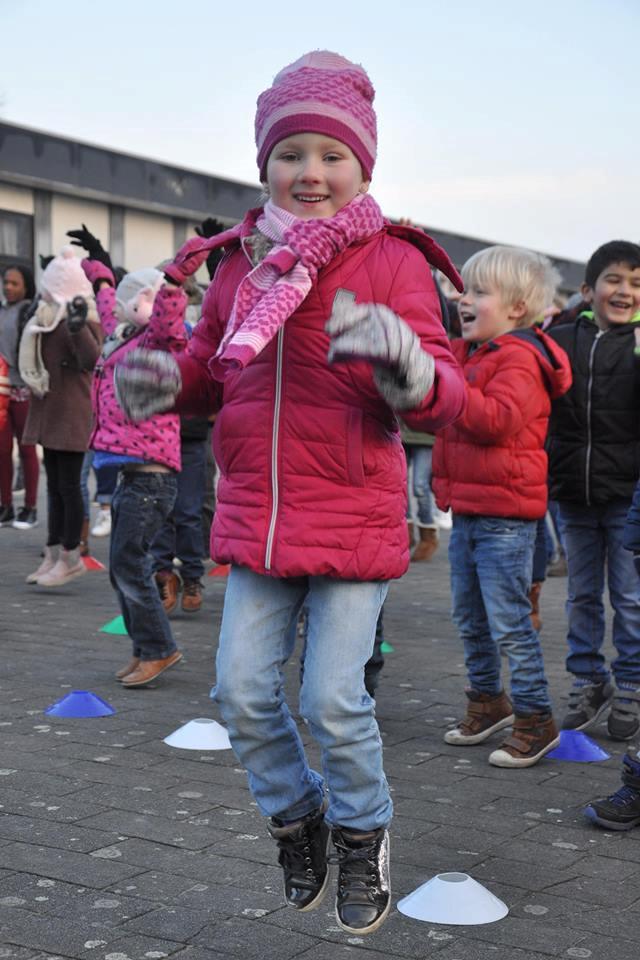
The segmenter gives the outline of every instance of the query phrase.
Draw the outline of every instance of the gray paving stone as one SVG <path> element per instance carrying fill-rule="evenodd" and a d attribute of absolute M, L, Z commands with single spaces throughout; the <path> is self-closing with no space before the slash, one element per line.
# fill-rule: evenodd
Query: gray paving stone
<path fill-rule="evenodd" d="M 89 852 L 110 842 L 108 833 L 95 829 L 91 830 L 75 824 L 71 825 L 58 823 L 25 816 L 20 816 L 8 814 L 0 814 L 0 836 L 9 841 L 26 841 L 42 845 L 83 852 Z"/>
<path fill-rule="evenodd" d="M 2 857 L 5 867 L 11 867 L 18 871 L 35 873 L 42 877 L 65 880 L 100 889 L 126 877 L 133 876 L 140 871 L 135 867 L 122 863 L 90 857 L 71 851 L 62 851 L 47 847 L 40 847 L 24 843 L 11 843 L 3 848 Z"/>
<path fill-rule="evenodd" d="M 155 840 L 171 845 L 197 850 L 210 846 L 219 840 L 226 841 L 226 835 L 221 831 L 216 831 L 205 825 L 198 825 L 154 815 L 137 814 L 128 810 L 119 810 L 111 809 L 95 817 L 88 817 L 80 823 L 89 829 L 99 827 L 103 830 L 118 834 L 150 840 Z M 141 806 L 144 806 L 145 794 L 141 794 Z"/>
<path fill-rule="evenodd" d="M 206 925 L 196 936 L 193 941 L 196 945 L 250 960 L 288 960 L 301 954 L 316 943 L 312 937 L 277 927 L 259 920 L 254 922 L 234 918 L 233 919 Z"/>
<path fill-rule="evenodd" d="M 20 814 L 37 819 L 48 820 L 54 822 L 72 822 L 87 816 L 88 812 L 98 813 L 107 808 L 93 803 L 89 806 L 83 798 L 86 794 L 85 788 L 65 797 L 54 797 L 49 793 L 27 793 L 6 788 L 2 790 L 0 808 L 5 813 Z"/>
<path fill-rule="evenodd" d="M 126 921 L 155 909 L 158 904 L 138 897 L 116 895 L 107 891 L 84 888 L 74 884 L 40 878 L 35 875 L 13 874 L 11 878 L 0 883 L 0 906 L 11 902 L 22 909 L 31 910 L 39 914 L 50 914 L 60 917 L 67 917 L 75 922 L 82 920 L 89 926 L 97 921 L 108 926 L 116 926 Z"/>
<path fill-rule="evenodd" d="M 181 790 L 173 793 L 158 789 L 139 790 L 134 787 L 124 787 L 120 784 L 97 784 L 83 790 L 81 796 L 85 806 L 84 815 L 90 813 L 94 816 L 100 816 L 109 807 L 177 820 L 185 820 L 198 814 L 212 809 L 212 802 L 206 799 L 180 796 L 186 792 Z"/>

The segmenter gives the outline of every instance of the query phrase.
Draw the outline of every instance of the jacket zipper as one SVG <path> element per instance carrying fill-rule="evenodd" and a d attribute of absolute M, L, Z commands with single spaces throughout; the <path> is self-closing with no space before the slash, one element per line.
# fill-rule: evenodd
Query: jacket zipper
<path fill-rule="evenodd" d="M 277 357 L 272 441 L 271 477 L 272 493 L 272 509 L 266 544 L 265 557 L 265 569 L 270 571 L 276 522 L 279 506 L 278 450 L 279 427 L 282 387 L 282 371 L 284 328 L 282 326 L 277 335 Z"/>
<path fill-rule="evenodd" d="M 591 506 L 590 495 L 590 468 L 592 449 L 592 424 L 591 420 L 592 408 L 592 394 L 593 378 L 594 358 L 595 352 L 598 342 L 604 331 L 598 331 L 596 335 L 590 351 L 588 369 L 587 408 L 587 445 L 585 463 L 585 495 L 586 505 Z"/>

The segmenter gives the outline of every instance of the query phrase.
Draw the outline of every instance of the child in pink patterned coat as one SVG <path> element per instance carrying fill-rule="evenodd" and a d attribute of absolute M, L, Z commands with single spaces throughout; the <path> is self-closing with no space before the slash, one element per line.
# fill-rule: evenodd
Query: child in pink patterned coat
<path fill-rule="evenodd" d="M 151 268 L 127 274 L 116 288 L 109 260 L 99 242 L 85 229 L 71 232 L 89 252 L 90 258 L 83 260 L 83 267 L 96 292 L 97 308 L 105 335 L 104 349 L 95 369 L 93 385 L 94 427 L 89 444 L 95 452 L 94 466 L 117 465 L 120 469 L 119 481 L 111 504 L 110 579 L 117 594 L 126 629 L 133 643 L 132 660 L 115 674 L 125 687 L 143 687 L 182 658 L 175 641 L 153 576 L 150 544 L 172 510 L 176 495 L 180 456 L 179 415 L 172 413 L 157 413 L 139 422 L 130 421 L 117 403 L 114 382 L 114 367 L 122 358 L 141 346 L 163 352 L 181 352 L 186 344 L 184 317 L 188 299 L 180 287 L 164 284 L 161 272 Z"/>

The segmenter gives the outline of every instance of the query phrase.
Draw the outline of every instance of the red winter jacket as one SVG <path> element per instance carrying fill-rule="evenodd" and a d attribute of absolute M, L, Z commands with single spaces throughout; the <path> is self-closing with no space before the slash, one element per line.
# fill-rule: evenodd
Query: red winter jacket
<path fill-rule="evenodd" d="M 432 479 L 435 498 L 441 510 L 453 509 L 454 513 L 535 520 L 543 516 L 547 506 L 547 455 L 544 448 L 552 399 L 563 395 L 571 385 L 571 371 L 567 354 L 540 330 L 526 329 L 505 334 L 469 353 L 471 344 L 461 339 L 452 343 L 453 352 L 463 366 L 466 385 L 467 401 L 465 413 L 456 423 L 438 432 L 433 452 Z"/>
<path fill-rule="evenodd" d="M 245 566 L 258 573 L 284 577 L 323 575 L 344 579 L 367 580 L 397 578 L 405 572 L 409 560 L 405 513 L 406 466 L 396 418 L 375 387 L 370 364 L 361 361 L 328 366 L 329 339 L 324 329 L 339 287 L 355 292 L 358 302 L 385 303 L 416 330 L 436 362 L 435 385 L 417 409 L 403 414 L 403 419 L 426 432 L 446 425 L 461 413 L 464 396 L 462 374 L 452 355 L 441 321 L 438 298 L 425 256 L 446 256 L 420 231 L 387 227 L 370 239 L 351 245 L 322 270 L 306 299 L 264 350 L 243 370 L 217 385 L 206 366 L 215 353 L 229 317 L 236 289 L 252 266 L 241 248 L 233 249 L 222 262 L 205 299 L 202 320 L 196 327 L 186 353 L 177 357 L 184 384 L 177 406 L 182 413 L 202 414 L 220 406 L 214 429 L 214 451 L 220 474 L 211 544 L 215 560 Z"/>

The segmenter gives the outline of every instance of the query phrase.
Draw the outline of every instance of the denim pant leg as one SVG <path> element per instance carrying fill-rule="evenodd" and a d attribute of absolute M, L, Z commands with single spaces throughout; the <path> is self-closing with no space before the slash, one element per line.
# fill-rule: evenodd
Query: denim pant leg
<path fill-rule="evenodd" d="M 105 465 L 97 469 L 94 469 L 96 480 L 96 501 L 102 508 L 110 505 L 118 481 L 119 469 L 116 465 Z"/>
<path fill-rule="evenodd" d="M 607 558 L 607 574 L 610 600 L 614 611 L 613 624 L 613 642 L 618 655 L 611 665 L 613 674 L 617 681 L 634 684 L 640 687 L 640 583 L 636 573 L 632 555 L 623 545 L 623 535 L 626 518 L 631 502 L 627 500 L 619 500 L 606 506 L 603 518 L 606 538 Z"/>
<path fill-rule="evenodd" d="M 374 710 L 374 703 L 364 687 L 364 669 L 372 654 L 378 618 L 388 589 L 388 581 L 342 581 L 324 577 L 310 577 L 308 598 L 309 619 L 304 676 L 300 697 L 300 711 L 321 748 L 322 766 L 328 789 L 329 805 L 326 816 L 329 823 L 357 830 L 372 830 L 389 824 L 392 814 L 392 804 L 382 762 L 382 745 Z"/>
<path fill-rule="evenodd" d="M 478 579 L 492 638 L 497 647 L 508 659 L 511 676 L 511 697 L 516 713 L 522 715 L 552 712 L 539 637 L 530 622 L 531 606 L 529 599 L 536 532 L 536 521 L 491 517 L 476 517 L 474 521 L 474 554 Z"/>
<path fill-rule="evenodd" d="M 176 555 L 182 563 L 181 574 L 185 580 L 198 580 L 204 575 L 204 566 L 202 560 L 202 512 L 206 475 L 206 441 L 185 441 L 181 446 L 182 468 L 178 478 L 178 492 L 173 512 L 175 525 Z"/>
<path fill-rule="evenodd" d="M 605 633 L 605 612 L 603 599 L 606 546 L 605 532 L 600 522 L 600 508 L 561 502 L 559 506 L 559 514 L 563 530 L 568 569 L 568 589 L 567 610 L 568 628 L 567 639 L 569 650 L 566 662 L 567 671 L 577 677 L 600 683 L 607 680 L 609 675 L 604 656 L 601 651 Z"/>
<path fill-rule="evenodd" d="M 413 477 L 413 492 L 416 499 L 417 509 L 417 521 L 421 527 L 435 527 L 433 508 L 433 498 L 431 490 L 432 458 L 432 448 L 428 446 L 413 446 L 412 451 Z"/>
<path fill-rule="evenodd" d="M 133 645 L 133 654 L 144 660 L 161 659 L 171 654 L 177 647 L 152 574 L 152 561 L 149 549 L 152 538 L 173 507 L 176 493 L 176 475 L 160 473 L 123 472 L 112 500 L 112 528 L 110 542 L 110 579 L 118 597 L 125 625 Z"/>
<path fill-rule="evenodd" d="M 500 657 L 498 649 L 492 638 L 478 578 L 473 551 L 473 519 L 454 515 L 449 546 L 449 552 L 452 604 L 452 617 L 464 646 L 465 663 L 469 685 L 475 691 L 494 695 L 502 690 Z"/>
<path fill-rule="evenodd" d="M 295 624 L 308 589 L 307 578 L 285 579 L 262 576 L 242 567 L 233 566 L 228 577 L 216 662 L 216 681 L 211 697 L 218 703 L 235 753 L 247 771 L 249 786 L 263 816 L 295 820 L 315 810 L 322 804 L 324 793 L 322 776 L 309 767 L 297 726 L 285 701 L 283 668 L 293 651 L 296 637 Z"/>

